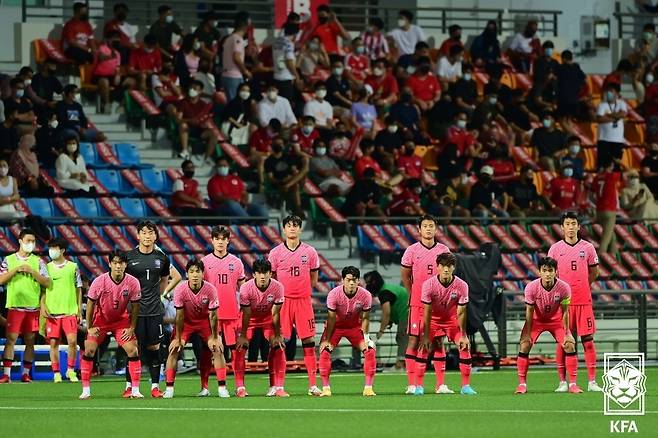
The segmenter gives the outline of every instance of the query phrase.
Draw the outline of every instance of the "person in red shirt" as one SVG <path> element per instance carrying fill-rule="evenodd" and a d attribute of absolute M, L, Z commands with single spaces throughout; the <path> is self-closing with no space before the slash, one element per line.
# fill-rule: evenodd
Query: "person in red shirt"
<path fill-rule="evenodd" d="M 619 256 L 619 250 L 616 239 L 615 230 L 617 209 L 619 209 L 619 191 L 621 183 L 621 173 L 615 170 L 615 162 L 611 158 L 602 164 L 600 169 L 592 184 L 592 189 L 595 193 L 596 205 L 597 221 L 602 227 L 602 232 L 599 249 L 599 253 L 606 253 L 610 252 L 617 257 Z"/>
<path fill-rule="evenodd" d="M 302 119 L 302 125 L 296 129 L 293 133 L 291 140 L 296 154 L 306 154 L 309 158 L 314 155 L 314 147 L 313 145 L 316 139 L 320 138 L 320 132 L 315 127 L 315 118 L 312 116 L 304 116 Z"/>
<path fill-rule="evenodd" d="M 141 91 L 147 92 L 147 79 L 161 71 L 163 63 L 160 49 L 157 46 L 157 38 L 151 34 L 147 34 L 144 38 L 144 42 L 143 46 L 131 51 L 129 61 L 128 74 L 134 76 L 137 81 L 137 85 Z"/>
<path fill-rule="evenodd" d="M 203 199 L 199 191 L 199 182 L 194 178 L 195 170 L 195 164 L 190 160 L 184 160 L 181 165 L 183 176 L 174 181 L 172 189 L 173 195 L 172 194 L 171 210 L 179 216 L 208 216 L 215 215 L 213 211 L 204 207 Z"/>
<path fill-rule="evenodd" d="M 431 66 L 430 59 L 426 57 L 418 58 L 416 72 L 408 78 L 406 85 L 411 89 L 414 99 L 414 103 L 418 105 L 422 111 L 429 111 L 440 100 L 441 94 L 441 87 L 436 77 L 430 72 Z"/>
<path fill-rule="evenodd" d="M 621 87 L 623 76 L 631 76 L 634 70 L 633 66 L 628 59 L 621 59 L 617 65 L 616 69 L 610 73 L 605 77 L 602 85 L 601 90 L 605 90 L 609 84 L 616 84 Z"/>
<path fill-rule="evenodd" d="M 581 199 L 582 187 L 581 182 L 573 177 L 573 168 L 570 164 L 563 167 L 562 174 L 552 179 L 546 189 L 546 195 L 550 202 L 549 206 L 555 213 L 567 211 L 574 211 L 578 210 L 579 204 Z"/>
<path fill-rule="evenodd" d="M 422 176 L 423 168 L 421 157 L 415 154 L 415 143 L 411 140 L 407 140 L 404 145 L 403 152 L 397 159 L 397 166 L 401 174 L 407 179 L 417 179 Z"/>
<path fill-rule="evenodd" d="M 62 42 L 62 46 L 65 56 L 79 65 L 86 64 L 90 64 L 94 62 L 94 54 L 96 47 L 93 30 L 89 22 L 89 12 L 86 4 L 81 2 L 76 2 L 73 6 L 74 16 L 64 25 L 61 36 Z"/>
<path fill-rule="evenodd" d="M 110 31 L 106 37 L 106 41 L 98 47 L 96 63 L 93 70 L 93 81 L 97 84 L 101 102 L 100 105 L 100 112 L 104 114 L 111 98 L 110 94 L 113 88 L 116 95 L 124 96 L 120 89 L 129 89 L 135 87 L 135 80 L 129 76 L 122 80 L 120 72 L 120 54 L 118 50 L 120 48 L 119 31 Z"/>
<path fill-rule="evenodd" d="M 457 145 L 458 151 L 458 157 L 476 157 L 479 153 L 478 142 L 472 133 L 467 130 L 467 116 L 465 112 L 459 112 L 455 117 L 454 124 L 448 128 L 444 144 L 453 143 Z"/>
<path fill-rule="evenodd" d="M 177 102 L 177 107 L 178 111 L 176 121 L 178 128 L 181 147 L 180 158 L 189 159 L 190 155 L 189 146 L 189 137 L 199 138 L 206 141 L 206 149 L 204 158 L 204 162 L 212 164 L 211 158 L 218 140 L 217 135 L 210 129 L 205 124 L 208 120 L 212 120 L 212 103 L 205 102 L 200 97 L 203 85 L 200 81 L 192 80 L 190 84 L 187 97 Z"/>
<path fill-rule="evenodd" d="M 388 64 L 386 58 L 379 58 L 373 64 L 372 73 L 367 76 L 364 83 L 371 86 L 373 90 L 372 101 L 377 107 L 386 107 L 391 105 L 397 101 L 399 90 L 398 83 L 394 76 L 388 69 Z"/>
<path fill-rule="evenodd" d="M 362 156 L 358 158 L 354 166 L 355 174 L 358 179 L 363 179 L 364 171 L 368 168 L 372 168 L 375 172 L 376 178 L 382 178 L 382 171 L 380 165 L 372 156 L 375 149 L 373 140 L 365 138 L 361 142 L 360 147 L 362 151 Z"/>
<path fill-rule="evenodd" d="M 394 196 L 387 208 L 387 216 L 412 216 L 416 217 L 423 216 L 425 213 L 420 204 L 420 197 L 422 190 L 421 181 L 417 178 L 406 180 L 402 190 Z"/>
<path fill-rule="evenodd" d="M 266 208 L 261 204 L 249 203 L 249 195 L 245 189 L 245 183 L 239 176 L 230 173 L 230 164 L 227 158 L 221 157 L 216 162 L 216 174 L 208 181 L 207 190 L 211 203 L 212 208 L 217 215 L 235 217 L 268 217 L 269 214 Z"/>
<path fill-rule="evenodd" d="M 362 38 L 358 37 L 352 40 L 352 53 L 347 54 L 344 61 L 345 66 L 346 76 L 354 88 L 362 87 L 365 79 L 370 72 L 370 61 L 368 57 L 365 53 L 365 47 Z"/>
<path fill-rule="evenodd" d="M 448 56 L 450 53 L 450 49 L 454 46 L 458 46 L 464 48 L 463 44 L 461 41 L 461 36 L 462 30 L 461 26 L 457 25 L 452 25 L 448 28 L 449 32 L 449 38 L 443 41 L 440 47 L 438 52 L 439 58 L 443 56 Z"/>
<path fill-rule="evenodd" d="M 135 28 L 126 22 L 127 15 L 129 11 L 128 6 L 124 3 L 118 3 L 113 6 L 114 18 L 106 23 L 103 30 L 104 37 L 107 37 L 108 33 L 115 31 L 120 33 L 120 47 L 118 50 L 121 55 L 121 65 L 126 65 L 128 64 L 131 51 L 138 48 L 135 37 Z"/>
<path fill-rule="evenodd" d="M 326 5 L 320 5 L 316 10 L 318 15 L 317 17 L 318 23 L 313 31 L 311 32 L 310 37 L 317 35 L 320 39 L 322 44 L 329 55 L 338 55 L 340 51 L 338 43 L 338 35 L 344 39 L 349 40 L 350 36 L 329 6 L 325 4 Z"/>

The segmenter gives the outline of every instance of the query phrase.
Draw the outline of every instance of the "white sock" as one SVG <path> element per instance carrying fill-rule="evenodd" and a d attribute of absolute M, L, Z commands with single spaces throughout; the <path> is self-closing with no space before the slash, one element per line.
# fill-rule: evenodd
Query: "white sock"
<path fill-rule="evenodd" d="M 159 383 L 152 383 L 151 388 L 151 390 L 156 389 L 156 388 L 159 389 Z"/>
<path fill-rule="evenodd" d="M 131 391 L 132 395 L 136 395 L 140 393 L 139 388 L 140 387 L 131 387 Z"/>
<path fill-rule="evenodd" d="M 128 389 L 130 389 L 132 385 L 131 386 L 131 382 L 126 382 L 125 388 Z"/>
<path fill-rule="evenodd" d="M 90 387 L 83 387 L 82 390 L 82 394 L 85 395 L 90 395 Z"/>
<path fill-rule="evenodd" d="M 371 384 L 370 386 L 366 385 L 365 384 L 364 389 L 372 389 L 372 388 Z"/>
<path fill-rule="evenodd" d="M 10 376 L 11 372 L 11 367 L 4 367 L 4 375 L 9 376 Z"/>

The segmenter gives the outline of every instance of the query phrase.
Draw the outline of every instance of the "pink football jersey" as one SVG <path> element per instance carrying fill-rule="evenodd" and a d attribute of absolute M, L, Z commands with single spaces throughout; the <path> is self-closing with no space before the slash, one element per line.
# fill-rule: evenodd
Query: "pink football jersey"
<path fill-rule="evenodd" d="M 175 309 L 184 309 L 184 324 L 197 325 L 209 320 L 209 312 L 218 308 L 218 304 L 217 291 L 213 285 L 208 282 L 204 281 L 201 289 L 195 292 L 190 288 L 188 281 L 183 281 L 175 288 L 173 301 Z"/>
<path fill-rule="evenodd" d="M 126 274 L 120 283 L 115 283 L 109 273 L 105 273 L 93 280 L 87 293 L 87 297 L 95 302 L 92 326 L 111 324 L 128 318 L 127 306 L 129 302 L 139 302 L 141 298 L 141 287 L 139 281 L 133 276 Z"/>
<path fill-rule="evenodd" d="M 469 291 L 468 284 L 457 276 L 453 276 L 453 281 L 445 287 L 439 280 L 436 275 L 428 279 L 423 283 L 421 297 L 421 303 L 432 305 L 432 319 L 442 324 L 446 324 L 457 323 L 457 305 L 466 305 L 469 301 Z"/>
<path fill-rule="evenodd" d="M 408 247 L 405 251 L 401 260 L 401 266 L 412 269 L 412 289 L 410 295 L 410 306 L 422 307 L 421 296 L 423 283 L 429 278 L 436 274 L 436 259 L 438 255 L 450 251 L 448 247 L 437 242 L 431 247 L 424 246 L 421 242 L 417 242 Z"/>
<path fill-rule="evenodd" d="M 272 266 L 272 270 L 276 273 L 276 279 L 284 285 L 286 298 L 303 298 L 310 297 L 312 292 L 311 279 L 310 277 L 311 271 L 318 271 L 320 266 L 318 254 L 313 247 L 305 243 L 301 242 L 294 251 L 289 249 L 284 242 L 273 248 L 270 252 L 268 258 Z"/>
<path fill-rule="evenodd" d="M 551 246 L 548 252 L 548 256 L 557 260 L 558 264 L 558 277 L 569 284 L 572 295 L 571 304 L 576 305 L 591 305 L 592 301 L 591 290 L 589 280 L 589 268 L 598 265 L 599 261 L 594 246 L 585 240 L 579 239 L 574 245 L 570 245 L 563 240 L 558 241 Z"/>
<path fill-rule="evenodd" d="M 344 292 L 343 285 L 340 285 L 331 290 L 327 297 L 327 308 L 336 313 L 336 328 L 346 329 L 357 328 L 361 326 L 361 312 L 366 311 L 370 311 L 372 304 L 372 296 L 365 288 L 359 287 L 354 295 L 350 297 Z"/>
<path fill-rule="evenodd" d="M 256 284 L 253 278 L 242 285 L 240 289 L 240 305 L 243 307 L 250 307 L 251 311 L 250 324 L 256 325 L 265 323 L 270 321 L 272 317 L 272 307 L 275 305 L 281 305 L 284 301 L 284 285 L 275 279 L 271 279 L 270 283 L 264 291 L 259 289 Z"/>
<path fill-rule="evenodd" d="M 568 304 L 571 297 L 571 289 L 567 282 L 557 278 L 555 283 L 551 289 L 546 289 L 541 282 L 541 277 L 529 283 L 525 288 L 524 294 L 526 303 L 530 305 L 534 305 L 534 311 L 533 320 L 543 323 L 559 323 L 562 317 L 561 304 Z"/>
<path fill-rule="evenodd" d="M 218 319 L 235 319 L 239 318 L 238 292 L 238 282 L 245 279 L 244 267 L 242 261 L 234 255 L 229 253 L 225 256 L 221 258 L 212 253 L 205 256 L 202 260 L 205 268 L 204 275 L 204 280 L 213 285 L 217 291 L 219 304 L 218 311 Z"/>

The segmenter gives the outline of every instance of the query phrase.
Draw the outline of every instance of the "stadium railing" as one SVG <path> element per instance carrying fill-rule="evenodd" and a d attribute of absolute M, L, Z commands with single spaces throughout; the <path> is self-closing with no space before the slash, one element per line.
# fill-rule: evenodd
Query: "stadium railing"
<path fill-rule="evenodd" d="M 642 27 L 648 22 L 656 23 L 656 16 L 651 14 L 645 13 L 622 12 L 622 7 L 620 2 L 616 2 L 614 16 L 617 21 L 618 37 L 621 38 L 636 38 L 641 31 Z"/>

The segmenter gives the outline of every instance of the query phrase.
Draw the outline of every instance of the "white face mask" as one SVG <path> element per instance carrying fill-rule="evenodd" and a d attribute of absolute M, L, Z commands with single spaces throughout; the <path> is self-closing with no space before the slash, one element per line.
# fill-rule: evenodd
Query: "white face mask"
<path fill-rule="evenodd" d="M 319 89 L 321 90 L 317 90 L 315 94 L 316 94 L 316 96 L 322 99 L 324 99 L 327 93 L 327 91 L 323 89 Z"/>
<path fill-rule="evenodd" d="M 17 89 L 16 91 L 16 95 L 18 98 L 22 98 L 24 95 L 24 90 L 22 89 Z"/>
<path fill-rule="evenodd" d="M 319 156 L 324 156 L 326 153 L 326 148 L 322 147 L 320 147 L 316 149 L 316 155 Z"/>
<path fill-rule="evenodd" d="M 51 128 L 56 129 L 58 125 L 58 120 L 54 119 L 56 120 L 51 121 L 49 125 L 50 125 Z"/>
<path fill-rule="evenodd" d="M 495 97 L 490 97 L 489 99 L 489 103 L 493 105 L 495 105 L 497 102 L 497 98 Z"/>
<path fill-rule="evenodd" d="M 406 26 L 407 22 L 407 20 L 403 18 L 399 18 L 397 21 L 398 26 L 401 27 L 401 28 Z"/>
<path fill-rule="evenodd" d="M 61 252 L 59 249 L 49 248 L 48 252 L 51 260 L 55 260 L 59 258 L 61 254 Z"/>
<path fill-rule="evenodd" d="M 195 89 L 190 89 L 188 93 L 189 97 L 192 98 L 196 98 L 199 94 L 199 92 Z"/>
<path fill-rule="evenodd" d="M 225 166 L 221 166 L 217 168 L 218 175 L 223 176 L 227 176 L 229 172 L 229 167 Z"/>
<path fill-rule="evenodd" d="M 25 243 L 27 244 L 21 243 L 21 250 L 25 253 L 30 254 L 34 251 L 35 247 L 35 244 L 33 243 Z"/>
<path fill-rule="evenodd" d="M 459 128 L 463 129 L 465 128 L 467 123 L 466 120 L 457 120 L 457 125 Z"/>
<path fill-rule="evenodd" d="M 373 72 L 375 76 L 380 76 L 384 75 L 385 72 L 384 69 L 378 68 L 377 67 L 373 69 Z"/>
<path fill-rule="evenodd" d="M 74 100 L 77 102 L 81 102 L 81 94 L 77 93 L 76 93 L 74 97 Z"/>
<path fill-rule="evenodd" d="M 580 149 L 580 145 L 576 144 L 575 145 L 571 145 L 569 146 L 569 150 L 571 154 L 576 155 L 579 153 Z"/>
<path fill-rule="evenodd" d="M 0 167 L 0 177 L 4 177 L 8 175 L 9 168 L 4 166 L 2 167 Z"/>
<path fill-rule="evenodd" d="M 269 100 L 270 100 L 273 102 L 277 101 L 278 93 L 277 91 L 268 91 L 267 95 Z"/>
<path fill-rule="evenodd" d="M 411 65 L 406 68 L 407 73 L 411 75 L 415 73 L 416 71 L 416 67 L 412 65 Z"/>
<path fill-rule="evenodd" d="M 390 133 L 396 133 L 398 129 L 398 126 L 396 125 L 391 125 L 387 128 Z"/>
<path fill-rule="evenodd" d="M 303 134 L 307 136 L 311 134 L 314 128 L 313 126 L 303 126 L 301 130 L 302 130 Z"/>
<path fill-rule="evenodd" d="M 174 20 L 174 19 L 173 15 L 168 15 L 165 17 L 165 21 L 168 23 L 172 23 Z"/>
<path fill-rule="evenodd" d="M 472 79 L 472 74 L 470 73 L 465 73 L 463 76 L 464 80 L 469 81 Z"/>
<path fill-rule="evenodd" d="M 636 177 L 629 179 L 629 186 L 634 188 L 639 186 L 640 183 L 639 178 L 634 178 Z"/>
<path fill-rule="evenodd" d="M 573 169 L 571 168 L 567 168 L 563 170 L 563 175 L 566 177 L 572 177 L 573 175 Z"/>
<path fill-rule="evenodd" d="M 247 100 L 250 96 L 250 92 L 248 91 L 241 91 L 239 94 L 240 98 L 243 100 Z"/>
<path fill-rule="evenodd" d="M 341 67 L 337 67 L 333 69 L 333 73 L 337 76 L 341 76 L 343 73 L 344 69 Z"/>
<path fill-rule="evenodd" d="M 654 79 L 654 75 L 652 73 L 648 73 L 645 78 L 646 84 L 649 85 L 653 83 Z"/>
<path fill-rule="evenodd" d="M 24 79 L 24 84 L 26 87 L 30 86 L 32 81 L 30 80 L 32 79 L 26 79 L 25 81 Z"/>
<path fill-rule="evenodd" d="M 194 50 L 199 50 L 201 47 L 201 43 L 199 41 L 195 41 L 197 42 L 194 42 L 193 47 Z"/>
<path fill-rule="evenodd" d="M 78 150 L 78 145 L 73 143 L 69 144 L 68 143 L 66 147 L 67 151 L 67 152 L 72 153 L 76 152 L 77 148 Z"/>

